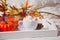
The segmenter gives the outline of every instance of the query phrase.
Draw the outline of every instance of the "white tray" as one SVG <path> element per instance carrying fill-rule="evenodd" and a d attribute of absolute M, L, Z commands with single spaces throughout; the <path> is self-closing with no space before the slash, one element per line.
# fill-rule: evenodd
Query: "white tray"
<path fill-rule="evenodd" d="M 57 36 L 57 32 L 58 32 L 56 27 L 54 23 L 53 25 L 53 22 L 52 22 L 48 20 L 47 20 L 45 24 L 44 22 L 45 26 L 40 30 L 36 30 L 24 31 L 20 31 L 8 32 L 0 32 L 0 39 L 14 39 L 25 38 L 38 37 L 48 37 Z M 48 22 L 47 21 L 51 22 L 51 26 Z M 50 25 L 50 26 L 49 27 L 49 25 Z"/>

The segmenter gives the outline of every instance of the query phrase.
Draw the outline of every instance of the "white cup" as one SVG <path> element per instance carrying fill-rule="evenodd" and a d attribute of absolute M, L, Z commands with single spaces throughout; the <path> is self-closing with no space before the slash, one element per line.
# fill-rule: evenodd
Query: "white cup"
<path fill-rule="evenodd" d="M 32 16 L 27 16 L 27 17 L 23 19 L 23 23 L 21 28 L 19 29 L 22 30 L 35 30 L 38 24 L 37 20 L 33 20 L 36 19 L 31 17 Z"/>

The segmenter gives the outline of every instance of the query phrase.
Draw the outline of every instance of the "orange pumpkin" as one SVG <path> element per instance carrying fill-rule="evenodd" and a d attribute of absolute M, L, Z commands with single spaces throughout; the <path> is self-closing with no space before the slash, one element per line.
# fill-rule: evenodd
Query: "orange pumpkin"
<path fill-rule="evenodd" d="M 5 21 L 7 22 L 3 21 L 1 22 L 0 23 L 0 31 L 12 31 L 17 30 L 18 26 L 18 24 L 16 22 L 14 25 L 14 23 L 10 21 Z"/>

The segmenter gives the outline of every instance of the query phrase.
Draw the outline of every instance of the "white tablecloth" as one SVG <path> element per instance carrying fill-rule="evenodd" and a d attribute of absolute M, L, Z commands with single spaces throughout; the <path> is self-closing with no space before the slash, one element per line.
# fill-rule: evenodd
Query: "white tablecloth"
<path fill-rule="evenodd" d="M 15 39 L 7 39 L 10 40 L 60 40 L 60 36 L 58 37 L 47 37 L 35 38 L 27 38 Z"/>

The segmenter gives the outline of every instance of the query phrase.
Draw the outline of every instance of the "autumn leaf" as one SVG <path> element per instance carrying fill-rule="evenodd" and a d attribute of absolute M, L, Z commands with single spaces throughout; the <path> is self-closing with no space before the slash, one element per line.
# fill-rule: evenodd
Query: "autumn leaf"
<path fill-rule="evenodd" d="M 25 5 L 21 5 L 21 8 L 24 9 L 31 8 L 33 6 L 28 4 L 28 0 L 26 0 L 26 1 Z"/>
<path fill-rule="evenodd" d="M 6 6 L 7 8 L 7 5 L 6 0 L 0 0 L 1 1 L 0 10 L 1 12 L 2 10 L 2 12 L 7 10 Z"/>
<path fill-rule="evenodd" d="M 14 6 L 10 6 L 10 10 L 9 8 L 8 13 L 10 15 L 18 15 L 20 12 L 21 11 Z"/>
<path fill-rule="evenodd" d="M 40 19 L 44 18 L 41 14 L 41 13 L 36 10 L 34 10 L 29 14 L 34 17 L 39 17 Z"/>

